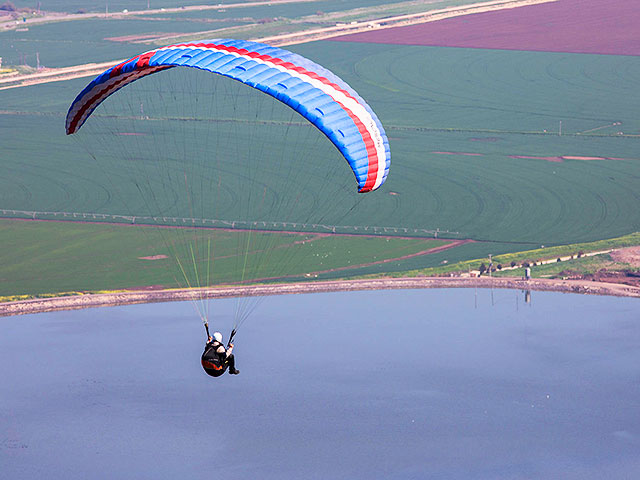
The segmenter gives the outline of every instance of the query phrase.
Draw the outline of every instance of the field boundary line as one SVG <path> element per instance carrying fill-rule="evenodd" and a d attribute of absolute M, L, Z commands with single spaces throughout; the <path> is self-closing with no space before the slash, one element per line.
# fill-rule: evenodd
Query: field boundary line
<path fill-rule="evenodd" d="M 17 25 L 15 20 L 5 21 L 0 23 L 0 31 L 5 31 L 30 25 L 62 22 L 95 18 L 122 19 L 128 18 L 135 19 L 136 16 L 141 16 L 158 14 L 177 13 L 188 11 L 197 11 L 229 9 L 251 7 L 278 4 L 301 3 L 312 3 L 319 0 L 263 0 L 250 2 L 209 5 L 195 5 L 179 7 L 170 7 L 131 11 L 119 11 L 110 13 L 106 12 L 72 13 L 62 12 L 47 12 L 44 16 L 28 18 L 24 21 L 18 21 Z"/>
<path fill-rule="evenodd" d="M 338 36 L 360 33 L 374 29 L 378 30 L 412 25 L 432 22 L 460 16 L 540 4 L 555 2 L 559 0 L 492 0 L 488 1 L 409 14 L 348 23 L 350 24 L 339 24 L 335 26 L 271 36 L 253 40 L 264 42 L 276 46 L 283 46 L 327 39 Z"/>
<path fill-rule="evenodd" d="M 19 220 L 60 221 L 114 225 L 130 225 L 172 228 L 198 228 L 221 229 L 235 231 L 257 231 L 300 234 L 320 233 L 342 235 L 365 235 L 378 236 L 387 234 L 394 237 L 400 237 L 392 234 L 403 234 L 412 238 L 421 237 L 450 239 L 449 235 L 460 235 L 460 232 L 437 229 L 383 226 L 332 225 L 317 223 L 307 223 L 276 221 L 255 221 L 212 219 L 169 216 L 139 216 L 82 212 L 46 211 L 31 211 L 0 208 L 0 218 Z"/>
<path fill-rule="evenodd" d="M 359 33 L 373 29 L 383 29 L 431 22 L 453 17 L 532 5 L 555 2 L 559 0 L 492 0 L 473 4 L 426 11 L 412 14 L 381 18 L 344 24 L 339 23 L 334 26 L 251 39 L 275 46 L 283 46 L 327 39 L 338 36 Z M 73 79 L 97 75 L 106 69 L 124 61 L 118 60 L 96 64 L 87 64 L 61 68 L 49 69 L 31 74 L 23 74 L 17 77 L 0 78 L 0 90 Z M 188 38 L 198 40 L 200 35 L 212 35 L 215 31 L 195 32 L 179 36 L 162 37 L 167 40 Z M 279 0 L 283 2 L 295 2 L 301 0 Z M 273 2 L 255 2 L 259 4 L 267 4 Z M 210 8 L 220 8 L 218 5 Z"/>

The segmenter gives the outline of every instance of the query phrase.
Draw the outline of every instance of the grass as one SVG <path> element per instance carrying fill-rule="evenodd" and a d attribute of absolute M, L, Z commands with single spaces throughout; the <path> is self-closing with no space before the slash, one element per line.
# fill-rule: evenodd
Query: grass
<path fill-rule="evenodd" d="M 387 263 L 380 265 L 371 266 L 354 269 L 349 271 L 349 277 L 389 276 L 394 277 L 399 277 L 421 275 L 437 275 L 463 269 L 458 264 L 469 259 L 488 258 L 488 255 L 497 252 L 517 252 L 523 248 L 521 244 L 507 243 L 479 242 L 465 244 L 449 249 L 440 252 Z M 325 280 L 345 277 L 344 271 L 321 274 L 319 278 Z"/>
<path fill-rule="evenodd" d="M 579 252 L 588 253 L 640 245 L 640 231 L 632 234 L 621 237 L 586 243 L 581 243 L 509 253 L 500 255 L 493 255 L 492 260 L 494 265 L 510 266 L 512 261 L 521 266 L 525 262 L 530 263 L 534 262 L 539 263 L 543 260 L 552 260 L 560 257 L 575 256 L 576 259 L 542 265 L 537 265 L 531 269 L 535 276 L 540 276 L 580 266 L 587 266 L 594 267 L 604 264 L 611 257 L 600 255 L 578 258 Z M 440 265 L 419 269 L 395 272 L 392 276 L 413 276 L 417 275 L 432 276 L 446 275 L 452 273 L 463 273 L 473 270 L 478 270 L 482 264 L 489 265 L 488 255 L 458 262 L 449 262 L 445 265 Z M 523 270 L 517 270 L 496 271 L 495 276 L 523 276 Z M 593 273 L 593 271 L 582 270 L 586 273 Z"/>
<path fill-rule="evenodd" d="M 509 77 L 503 65 L 519 64 L 521 55 L 537 65 L 538 83 L 555 92 L 565 83 L 565 78 L 543 73 L 558 61 L 558 54 L 482 51 L 444 48 L 378 46 L 322 42 L 295 47 L 298 51 L 332 67 L 368 99 L 385 124 L 393 152 L 393 169 L 383 190 L 358 207 L 357 217 L 370 224 L 415 227 L 459 232 L 458 238 L 470 238 L 505 243 L 522 242 L 524 247 L 572 243 L 623 235 L 640 229 L 640 210 L 628 207 L 639 203 L 640 160 L 636 160 L 640 139 L 634 137 L 575 135 L 525 134 L 535 127 L 528 124 L 519 132 L 514 128 L 525 115 L 535 117 L 551 106 L 540 106 L 534 95 L 528 102 L 519 92 L 529 87 L 516 68 Z M 40 210 L 95 211 L 109 207 L 103 202 L 110 189 L 89 165 L 80 145 L 62 135 L 62 114 L 85 81 L 80 80 L 0 92 L 0 97 L 6 109 L 49 112 L 58 116 L 26 115 L 4 116 L 6 164 L 15 177 L 2 177 L 7 193 L 2 202 L 4 207 Z M 580 129 L 591 127 L 596 123 L 588 119 L 595 116 L 623 119 L 623 125 L 635 122 L 632 96 L 618 71 L 635 72 L 640 66 L 637 57 L 563 55 L 567 72 L 589 71 L 589 77 L 574 76 L 574 84 L 581 85 L 582 97 L 554 98 L 556 113 L 583 110 Z M 451 65 L 466 61 L 472 66 L 481 63 L 493 76 L 504 75 L 503 83 L 512 83 L 511 100 L 506 98 L 508 92 L 471 84 L 466 94 L 456 82 L 450 87 L 437 79 Z M 385 79 L 384 86 L 371 84 L 382 81 L 374 73 L 386 62 L 398 77 L 407 79 L 404 68 L 414 59 L 431 63 L 422 84 L 422 95 L 400 80 L 394 91 Z M 572 155 L 624 158 L 629 160 L 582 161 L 569 159 L 559 164 L 530 158 L 514 159 L 511 155 L 546 156 Z M 611 86 L 607 106 L 597 100 L 592 106 L 588 87 L 594 77 L 605 83 L 608 72 Z M 520 102 L 519 111 L 495 110 L 491 106 L 499 101 L 507 105 Z M 469 152 L 477 155 L 444 155 L 431 152 Z M 348 58 L 360 57 L 354 68 L 346 66 Z M 463 94 L 478 106 L 454 97 Z M 461 71 L 450 72 L 453 79 L 463 76 Z M 569 132 L 571 121 L 562 123 Z M 135 190 L 124 196 L 136 197 Z M 446 129 L 459 124 L 457 131 Z M 46 178 L 40 174 L 46 168 Z"/>
<path fill-rule="evenodd" d="M 399 0 L 392 1 L 386 0 L 351 0 L 347 2 L 340 0 L 318 0 L 320 1 L 280 4 L 273 4 L 239 8 L 232 8 L 221 10 L 194 10 L 190 11 L 165 13 L 161 15 L 167 18 L 175 18 L 179 19 L 190 18 L 209 18 L 214 15 L 224 18 L 244 18 L 248 17 L 257 20 L 265 18 L 276 18 L 297 19 L 307 16 L 319 16 L 318 12 L 325 14 L 347 12 L 355 8 L 380 9 L 389 4 L 389 8 L 406 3 Z"/>
<path fill-rule="evenodd" d="M 41 9 L 47 11 L 75 12 L 81 9 L 91 12 L 103 12 L 105 9 L 105 4 L 90 3 L 82 0 L 48 0 L 41 3 Z M 112 12 L 120 11 L 124 9 L 132 10 L 143 10 L 147 8 L 147 0 L 113 0 L 109 2 L 109 11 Z M 150 0 L 150 8 L 161 8 L 176 7 L 192 5 L 203 5 L 202 0 L 188 0 L 177 2 L 174 0 Z M 30 0 L 16 0 L 12 2 L 19 8 L 27 7 L 31 8 L 35 7 Z M 248 0 L 231 0 L 233 1 L 217 2 L 218 3 L 241 3 Z"/>
<path fill-rule="evenodd" d="M 180 36 L 171 39 L 170 42 L 210 38 L 214 36 L 248 39 L 253 39 L 323 27 L 331 27 L 339 23 L 373 20 L 398 15 L 421 12 L 477 2 L 469 0 L 395 1 L 397 2 L 363 0 L 351 1 L 348 5 L 339 0 L 327 0 L 305 3 L 299 3 L 253 7 L 241 10 L 255 22 L 261 19 L 270 19 L 267 23 L 233 27 L 216 32 L 202 32 Z M 163 14 L 168 18 L 209 18 L 212 14 L 208 11 L 188 11 L 175 14 L 171 13 Z M 215 14 L 229 17 L 241 13 L 233 8 L 222 12 L 216 10 Z M 155 41 L 154 44 L 159 45 L 162 41 Z"/>
<path fill-rule="evenodd" d="M 374 7 L 389 5 L 392 10 L 396 4 L 404 11 L 410 10 L 413 4 L 446 4 L 475 3 L 471 0 L 443 0 L 431 2 L 419 2 L 396 0 L 351 0 L 347 2 L 343 0 L 319 0 L 312 2 L 304 2 L 284 4 L 275 3 L 268 5 L 225 9 L 223 4 L 236 4 L 248 2 L 253 0 L 228 0 L 223 2 L 215 2 L 214 5 L 222 4 L 220 15 L 227 16 L 251 16 L 258 18 L 278 16 L 295 17 L 314 14 L 319 11 L 326 12 L 332 12 L 358 8 Z M 48 11 L 77 12 L 80 8 L 90 12 L 104 12 L 105 4 L 88 4 L 80 0 L 50 0 L 42 4 L 42 9 Z M 121 11 L 126 8 L 130 11 L 146 10 L 148 3 L 144 0 L 112 0 L 109 4 L 109 12 L 116 12 Z M 173 8 L 194 5 L 209 5 L 201 0 L 189 0 L 177 2 L 173 0 L 150 0 L 151 9 L 166 8 Z M 208 16 L 208 10 L 203 11 L 187 11 L 179 16 Z M 15 0 L 13 3 L 19 8 L 27 7 L 32 8 L 33 6 L 30 0 Z M 173 16 L 174 14 L 164 14 Z"/>
<path fill-rule="evenodd" d="M 393 226 L 448 230 L 452 238 L 472 238 L 483 241 L 435 254 L 354 270 L 358 275 L 409 270 L 449 271 L 454 263 L 504 254 L 545 248 L 592 242 L 640 231 L 640 156 L 640 123 L 633 79 L 640 75 L 640 57 L 606 56 L 320 42 L 290 47 L 335 71 L 367 99 L 386 127 L 392 150 L 392 169 L 386 185 L 378 192 L 363 197 L 342 224 Z M 4 140 L 0 184 L 0 208 L 142 214 L 146 211 L 135 186 L 127 179 L 114 183 L 88 158 L 81 144 L 63 135 L 63 121 L 65 110 L 87 81 L 83 79 L 4 91 L 0 91 L 0 134 Z M 559 163 L 513 156 L 545 157 L 588 156 L 624 159 L 595 161 L 565 160 Z M 601 129 L 592 134 L 580 133 L 617 121 L 626 135 L 615 135 L 615 129 Z M 242 196 L 229 194 L 222 209 L 232 214 Z M 131 171 L 131 165 L 122 160 L 113 160 L 109 167 L 118 172 Z M 318 158 L 337 158 L 333 148 L 322 143 Z M 303 216 L 310 204 L 302 201 L 288 214 Z M 551 134 L 562 119 L 564 136 Z M 233 184 L 231 191 L 242 192 L 242 183 Z M 326 173 L 310 172 L 320 180 Z"/>
<path fill-rule="evenodd" d="M 541 260 L 559 258 L 569 256 L 573 256 L 578 257 L 580 252 L 595 252 L 638 245 L 640 245 L 640 231 L 635 233 L 615 238 L 592 242 L 567 245 L 547 248 L 543 248 L 511 254 L 499 255 L 494 258 L 494 264 L 500 263 L 504 265 L 510 265 L 512 261 L 520 264 L 525 261 L 530 263 L 533 262 L 539 263 Z"/>
<path fill-rule="evenodd" d="M 509 133 L 557 131 L 561 119 L 564 134 L 581 132 L 610 123 L 623 122 L 619 128 L 597 132 L 612 133 L 619 131 L 640 134 L 640 121 L 635 114 L 634 80 L 640 72 L 640 61 L 637 57 L 555 53 L 354 43 L 324 41 L 293 46 L 289 48 L 330 67 L 349 82 L 383 114 L 385 125 L 404 126 L 410 128 L 495 131 Z"/>
<path fill-rule="evenodd" d="M 124 226 L 118 225 L 5 220 L 0 220 L 0 242 L 3 246 L 0 256 L 0 296 L 53 294 L 58 292 L 112 290 L 147 285 L 162 285 L 166 287 L 206 286 L 207 268 L 210 269 L 210 284 L 222 284 L 242 281 L 254 281 L 272 276 L 291 275 L 306 278 L 312 272 L 411 254 L 445 244 L 442 240 L 372 237 L 297 235 L 282 233 L 252 233 L 248 242 L 248 232 Z M 166 254 L 168 258 L 149 260 L 139 258 Z M 197 274 L 193 267 L 191 248 L 194 248 Z M 212 266 L 207 259 L 209 252 L 214 260 Z M 186 272 L 182 276 L 178 261 Z M 247 243 L 249 256 L 244 255 Z"/>
<path fill-rule="evenodd" d="M 61 67 L 89 63 L 112 61 L 131 57 L 150 48 L 144 45 L 106 40 L 110 38 L 131 35 L 181 32 L 186 33 L 246 23 L 245 20 L 224 19 L 222 23 L 208 24 L 185 20 L 179 21 L 175 20 L 169 21 L 134 18 L 119 20 L 97 18 L 32 26 L 25 33 L 12 30 L 0 33 L 0 47 L 4 65 L 19 65 L 24 61 L 29 65 L 36 67 L 36 53 L 39 53 L 40 65 L 48 67 Z"/>
<path fill-rule="evenodd" d="M 532 277 L 541 277 L 543 278 L 563 276 L 567 272 L 574 272 L 580 275 L 594 274 L 603 269 L 621 271 L 619 270 L 631 267 L 627 264 L 613 262 L 609 254 L 602 254 L 589 257 L 578 258 L 561 262 L 542 265 L 537 265 L 531 269 L 531 273 Z M 522 277 L 524 272 L 520 269 L 493 273 L 492 276 L 507 277 Z"/>
<path fill-rule="evenodd" d="M 326 15 L 339 16 L 341 12 L 362 11 L 371 11 L 373 16 L 380 15 L 380 9 L 415 8 L 412 3 L 384 0 L 324 0 L 320 1 L 252 6 L 251 7 L 163 13 L 114 19 L 95 18 L 36 25 L 29 25 L 28 31 L 19 32 L 14 30 L 0 32 L 0 51 L 5 65 L 16 65 L 24 63 L 36 67 L 36 53 L 39 53 L 41 66 L 58 67 L 94 62 L 102 62 L 127 58 L 152 47 L 141 44 L 109 41 L 108 38 L 130 35 L 159 34 L 177 34 L 175 38 L 151 42 L 155 45 L 165 45 L 174 41 L 210 38 L 253 38 L 303 29 L 327 24 L 332 25 L 338 20 Z M 95 7 L 70 0 L 53 0 L 42 5 L 43 10 L 56 10 L 75 12 L 81 8 L 90 11 L 104 11 L 104 4 Z M 117 12 L 126 8 L 131 11 L 147 9 L 144 0 L 119 0 L 108 4 L 110 11 Z M 165 0 L 156 0 L 150 4 L 152 8 L 175 7 L 203 3 L 193 2 L 178 3 Z M 278 18 L 275 22 L 259 25 L 255 23 L 265 18 Z M 447 0 L 432 4 L 470 3 L 470 0 L 453 1 Z M 420 3 L 418 8 L 424 9 L 426 4 Z M 14 2 L 19 8 L 21 2 Z M 242 28 L 247 24 L 252 24 L 247 28 Z"/>

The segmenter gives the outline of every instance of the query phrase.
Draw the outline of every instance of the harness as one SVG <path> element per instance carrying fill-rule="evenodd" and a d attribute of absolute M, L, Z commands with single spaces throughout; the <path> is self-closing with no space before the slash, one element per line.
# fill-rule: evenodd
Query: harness
<path fill-rule="evenodd" d="M 225 367 L 221 365 L 218 365 L 212 362 L 208 361 L 203 358 L 201 361 L 202 366 L 206 369 L 210 369 L 218 371 L 223 370 Z"/>
<path fill-rule="evenodd" d="M 213 342 L 208 344 L 201 358 L 201 362 L 202 366 L 209 375 L 218 376 L 215 374 L 221 374 L 227 369 L 225 353 L 221 354 L 216 351 L 221 345 L 219 342 Z"/>

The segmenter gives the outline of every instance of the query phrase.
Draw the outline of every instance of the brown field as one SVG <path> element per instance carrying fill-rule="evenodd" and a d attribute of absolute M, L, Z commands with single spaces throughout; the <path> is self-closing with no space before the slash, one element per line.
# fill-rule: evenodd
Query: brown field
<path fill-rule="evenodd" d="M 408 26 L 370 31 L 352 35 L 336 37 L 331 40 L 355 42 L 496 49 L 624 55 L 640 55 L 640 2 L 636 0 L 559 0 L 554 2 L 456 17 L 434 22 Z"/>

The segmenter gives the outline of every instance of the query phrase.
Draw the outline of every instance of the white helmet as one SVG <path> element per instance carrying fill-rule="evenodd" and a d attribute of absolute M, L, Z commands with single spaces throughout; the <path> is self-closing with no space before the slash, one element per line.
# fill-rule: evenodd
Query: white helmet
<path fill-rule="evenodd" d="M 220 332 L 216 331 L 215 333 L 214 331 L 213 337 L 217 342 L 222 343 L 223 337 L 223 336 Z"/>

